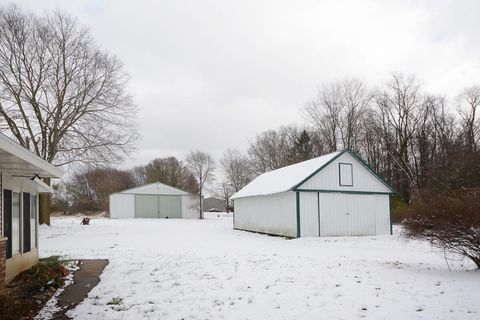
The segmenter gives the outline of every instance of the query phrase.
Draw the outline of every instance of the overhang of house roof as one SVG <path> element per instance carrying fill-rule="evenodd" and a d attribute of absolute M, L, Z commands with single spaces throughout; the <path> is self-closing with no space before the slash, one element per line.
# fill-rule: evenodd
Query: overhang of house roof
<path fill-rule="evenodd" d="M 6 136 L 0 133 L 0 171 L 7 172 L 13 176 L 30 177 L 32 178 L 36 176 L 44 178 L 60 178 L 64 172 L 60 169 L 46 161 Z"/>

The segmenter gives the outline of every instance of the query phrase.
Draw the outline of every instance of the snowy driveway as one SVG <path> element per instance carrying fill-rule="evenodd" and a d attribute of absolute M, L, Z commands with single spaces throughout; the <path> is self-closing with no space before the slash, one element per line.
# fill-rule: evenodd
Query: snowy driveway
<path fill-rule="evenodd" d="M 110 262 L 101 277 L 101 283 L 90 292 L 89 298 L 68 314 L 79 319 L 352 319 L 360 318 L 375 319 L 480 319 L 480 272 L 466 272 L 471 265 L 462 267 L 457 263 L 449 272 L 442 254 L 434 251 L 425 243 L 407 242 L 398 237 L 322 238 L 306 238 L 290 240 L 233 230 L 231 217 L 211 218 L 203 220 L 161 220 L 149 219 L 123 220 L 93 219 L 90 226 L 81 226 L 79 218 L 53 218 L 51 227 L 40 227 L 40 256 L 61 255 L 71 258 L 108 258 Z"/>

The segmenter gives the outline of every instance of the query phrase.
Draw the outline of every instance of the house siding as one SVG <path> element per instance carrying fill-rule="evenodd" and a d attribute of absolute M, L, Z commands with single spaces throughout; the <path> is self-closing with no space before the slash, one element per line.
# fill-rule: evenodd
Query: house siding
<path fill-rule="evenodd" d="M 24 203 L 23 198 L 23 194 L 28 193 L 31 195 L 38 195 L 34 184 L 29 179 L 14 177 L 6 173 L 2 173 L 2 187 L 1 191 L 2 195 L 2 221 L 3 219 L 3 191 L 7 189 L 20 194 L 20 220 L 19 222 L 20 226 L 19 239 L 12 239 L 19 242 L 20 253 L 16 253 L 10 258 L 5 260 L 5 265 L 3 271 L 0 269 L 0 273 L 4 272 L 4 281 L 7 283 L 12 280 L 17 275 L 21 272 L 30 268 L 38 262 L 38 203 L 35 204 L 35 223 L 30 225 L 30 228 L 35 230 L 34 239 L 29 239 L 33 245 L 28 252 L 24 252 L 24 240 L 23 219 L 25 218 L 23 214 L 23 207 Z M 1 256 L 5 258 L 7 241 L 3 241 L 4 251 Z M 38 202 L 38 196 L 34 200 Z M 2 226 L 2 233 L 3 231 L 3 224 Z"/>

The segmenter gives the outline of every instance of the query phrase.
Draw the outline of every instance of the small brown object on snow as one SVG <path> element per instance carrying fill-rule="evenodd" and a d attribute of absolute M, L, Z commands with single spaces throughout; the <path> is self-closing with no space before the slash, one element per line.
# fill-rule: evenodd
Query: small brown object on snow
<path fill-rule="evenodd" d="M 85 217 L 84 217 L 81 222 L 81 225 L 89 225 L 90 219 L 91 218 Z"/>

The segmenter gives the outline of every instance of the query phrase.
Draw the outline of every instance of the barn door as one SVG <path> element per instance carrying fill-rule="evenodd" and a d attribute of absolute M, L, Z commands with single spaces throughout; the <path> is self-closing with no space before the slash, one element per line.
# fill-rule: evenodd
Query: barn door
<path fill-rule="evenodd" d="M 348 212 L 347 216 L 348 224 L 348 235 L 355 236 L 371 235 L 375 235 L 375 228 L 376 224 L 375 219 L 375 200 L 374 195 L 369 195 L 347 194 L 348 202 Z"/>
<path fill-rule="evenodd" d="M 135 218 L 159 218 L 158 201 L 156 195 L 135 195 Z"/>
<path fill-rule="evenodd" d="M 182 197 L 178 196 L 160 195 L 162 196 L 158 196 L 158 207 L 159 217 L 162 218 L 181 218 L 181 198 Z"/>
<path fill-rule="evenodd" d="M 319 226 L 318 197 L 318 192 L 300 192 L 300 231 L 302 237 L 319 237 Z"/>
<path fill-rule="evenodd" d="M 319 199 L 320 221 L 320 236 L 349 236 L 372 235 L 376 235 L 375 204 L 375 199 L 373 195 L 364 195 L 337 193 L 319 193 Z"/>
<path fill-rule="evenodd" d="M 320 236 L 346 236 L 349 234 L 348 223 L 348 200 L 346 194 L 336 193 L 319 193 L 319 198 L 318 196 L 320 215 Z"/>

